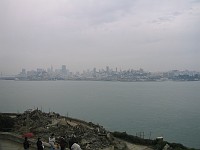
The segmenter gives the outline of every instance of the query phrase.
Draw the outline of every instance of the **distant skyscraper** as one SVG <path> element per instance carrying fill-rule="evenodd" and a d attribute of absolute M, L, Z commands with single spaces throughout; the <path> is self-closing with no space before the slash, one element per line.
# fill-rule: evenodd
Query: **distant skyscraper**
<path fill-rule="evenodd" d="M 106 66 L 106 72 L 109 73 L 109 66 Z"/>
<path fill-rule="evenodd" d="M 93 71 L 93 77 L 96 77 L 96 68 L 94 68 Z"/>
<path fill-rule="evenodd" d="M 26 69 L 22 69 L 22 72 L 21 73 L 25 75 L 26 73 Z"/>
<path fill-rule="evenodd" d="M 62 71 L 61 69 L 62 74 L 66 75 L 67 73 L 66 65 L 62 65 Z"/>
<path fill-rule="evenodd" d="M 44 69 L 40 68 L 37 68 L 37 73 L 41 73 L 45 70 Z"/>
<path fill-rule="evenodd" d="M 18 76 L 18 77 L 23 78 L 25 78 L 27 74 L 26 73 L 26 69 L 22 69 L 22 70 Z"/>
<path fill-rule="evenodd" d="M 51 72 L 53 72 L 53 66 L 51 64 Z"/>
<path fill-rule="evenodd" d="M 93 71 L 93 73 L 97 74 L 96 73 L 96 68 L 94 68 Z"/>

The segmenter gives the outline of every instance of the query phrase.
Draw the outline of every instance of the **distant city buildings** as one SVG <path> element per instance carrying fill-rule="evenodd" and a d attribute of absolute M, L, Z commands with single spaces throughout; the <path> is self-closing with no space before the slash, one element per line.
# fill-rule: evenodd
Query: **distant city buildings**
<path fill-rule="evenodd" d="M 175 81 L 199 81 L 200 79 L 200 73 L 195 71 L 189 71 L 187 70 L 183 71 L 175 70 L 164 72 L 149 72 L 145 71 L 142 69 L 136 70 L 132 69 L 126 70 L 120 70 L 119 72 L 117 68 L 113 69 L 112 69 L 108 66 L 105 67 L 105 69 L 99 69 L 93 68 L 92 70 L 88 70 L 81 72 L 83 73 L 77 72 L 71 72 L 67 69 L 66 65 L 62 65 L 60 69 L 56 69 L 54 70 L 52 66 L 49 68 L 45 69 L 41 68 L 37 68 L 36 70 L 26 71 L 26 69 L 22 69 L 22 71 L 17 75 L 15 77 L 16 80 L 81 80 L 102 81 L 122 81 L 126 82 L 143 81 L 166 81 L 170 80 Z"/>

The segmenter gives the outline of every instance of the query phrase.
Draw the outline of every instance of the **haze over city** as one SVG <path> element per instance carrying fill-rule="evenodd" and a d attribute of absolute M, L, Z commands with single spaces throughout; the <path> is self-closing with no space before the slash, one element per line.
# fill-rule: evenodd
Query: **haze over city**
<path fill-rule="evenodd" d="M 23 68 L 29 70 L 37 68 L 47 68 L 52 65 L 57 68 L 64 63 L 71 71 L 80 71 L 95 67 L 102 68 L 109 66 L 113 68 L 117 67 L 123 69 L 131 68 L 136 69 L 142 68 L 151 71 L 164 71 L 176 69 L 181 70 L 193 70 L 200 71 L 200 41 L 200 0 L 171 0 L 167 1 L 151 0 L 83 0 L 28 0 L 20 0 L 16 1 L 8 0 L 0 0 L 0 72 L 17 74 Z"/>

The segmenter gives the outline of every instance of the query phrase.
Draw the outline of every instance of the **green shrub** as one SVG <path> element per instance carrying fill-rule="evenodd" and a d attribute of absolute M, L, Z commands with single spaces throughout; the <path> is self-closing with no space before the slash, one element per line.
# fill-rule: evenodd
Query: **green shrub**
<path fill-rule="evenodd" d="M 14 125 L 14 120 L 10 117 L 2 115 L 0 115 L 0 131 L 6 132 L 11 131 Z"/>
<path fill-rule="evenodd" d="M 113 136 L 124 140 L 129 142 L 138 144 L 147 145 L 155 145 L 156 143 L 156 141 L 155 140 L 145 139 L 140 138 L 136 136 L 130 135 L 129 135 L 125 132 L 113 132 L 113 134 L 112 132 Z"/>
<path fill-rule="evenodd" d="M 186 147 L 179 143 L 171 143 L 164 141 L 160 141 L 148 139 L 143 139 L 136 136 L 130 135 L 129 135 L 125 132 L 114 132 L 112 133 L 114 137 L 119 138 L 132 143 L 138 144 L 145 145 L 153 147 L 153 149 L 158 150 L 162 150 L 167 143 L 171 148 L 171 149 L 176 150 L 194 150 L 196 149 L 191 149 Z"/>

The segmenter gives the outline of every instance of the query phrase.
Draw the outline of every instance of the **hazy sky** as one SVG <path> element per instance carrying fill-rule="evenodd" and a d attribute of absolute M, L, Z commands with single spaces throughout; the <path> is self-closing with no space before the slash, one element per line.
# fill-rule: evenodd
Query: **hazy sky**
<path fill-rule="evenodd" d="M 142 68 L 149 71 L 163 71 L 175 69 L 183 70 L 187 69 L 200 71 L 200 0 L 0 0 L 0 72 L 7 73 L 18 73 L 23 68 L 27 69 L 46 68 L 52 66 L 57 69 L 64 63 L 70 71 L 81 71 L 84 69 L 91 69 L 95 67 L 98 69 L 108 66 L 112 68 L 127 69 L 131 68 L 136 69 Z"/>

